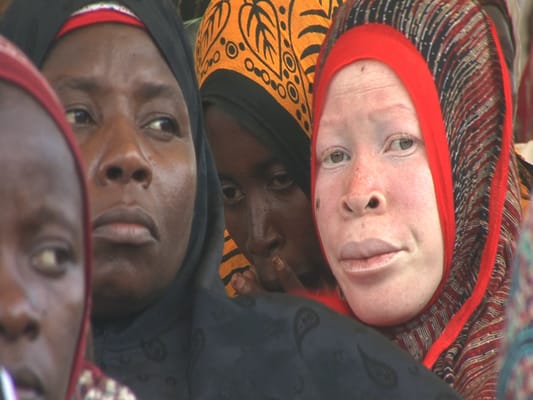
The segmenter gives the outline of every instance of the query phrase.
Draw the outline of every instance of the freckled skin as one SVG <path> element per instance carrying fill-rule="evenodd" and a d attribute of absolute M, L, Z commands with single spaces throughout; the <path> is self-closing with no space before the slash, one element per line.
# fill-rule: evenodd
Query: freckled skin
<path fill-rule="evenodd" d="M 319 124 L 315 152 L 317 160 L 315 195 L 321 201 L 315 215 L 322 243 L 330 266 L 350 306 L 358 318 L 371 325 L 390 326 L 405 322 L 422 311 L 437 289 L 443 274 L 443 240 L 432 177 L 416 112 L 406 89 L 391 69 L 381 62 L 366 60 L 348 65 L 338 72 L 330 83 L 322 115 L 317 118 Z M 360 247 L 361 255 L 351 256 L 356 246 Z M 389 248 L 385 252 L 377 249 L 384 244 Z"/>
<path fill-rule="evenodd" d="M 312 218 L 312 208 L 309 200 L 298 186 L 294 183 L 282 161 L 277 159 L 266 146 L 256 139 L 255 135 L 240 124 L 229 114 L 212 105 L 206 111 L 206 128 L 225 196 L 225 215 L 227 228 L 238 245 L 256 268 L 261 284 L 268 290 L 280 291 L 281 287 L 274 268 L 273 257 L 278 256 L 294 271 L 304 285 L 309 288 L 332 286 L 332 278 L 321 254 Z"/>

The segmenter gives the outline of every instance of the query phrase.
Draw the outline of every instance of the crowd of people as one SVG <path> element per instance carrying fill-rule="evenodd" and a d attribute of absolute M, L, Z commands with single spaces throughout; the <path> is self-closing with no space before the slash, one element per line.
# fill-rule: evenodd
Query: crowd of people
<path fill-rule="evenodd" d="M 4 171 L 0 218 L 0 398 L 61 400 L 272 399 L 525 399 L 533 397 L 532 317 L 529 310 L 533 295 L 533 211 L 529 211 L 533 166 L 528 156 L 531 62 L 519 69 L 517 59 L 530 40 L 517 30 L 516 6 L 503 0 L 118 0 L 12 0 L 0 6 L 0 170 Z"/>

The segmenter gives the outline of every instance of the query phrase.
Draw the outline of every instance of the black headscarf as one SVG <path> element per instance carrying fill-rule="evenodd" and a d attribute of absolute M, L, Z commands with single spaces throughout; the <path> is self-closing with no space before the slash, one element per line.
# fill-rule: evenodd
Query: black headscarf
<path fill-rule="evenodd" d="M 205 140 L 200 101 L 189 42 L 181 22 L 168 0 L 120 0 L 140 18 L 174 74 L 184 94 L 188 106 L 195 146 L 198 174 L 194 220 L 186 258 L 174 282 L 161 299 L 125 324 L 95 323 L 95 338 L 96 362 L 109 374 L 131 387 L 141 399 L 309 399 L 340 398 L 449 399 L 458 398 L 451 389 L 410 357 L 373 331 L 316 303 L 287 295 L 273 294 L 255 298 L 243 297 L 233 300 L 226 298 L 217 270 L 221 256 L 223 236 L 223 219 L 217 174 Z M 56 33 L 71 14 L 95 0 L 15 0 L 3 21 L 0 31 L 24 50 L 37 66 L 41 66 L 54 43 Z"/>

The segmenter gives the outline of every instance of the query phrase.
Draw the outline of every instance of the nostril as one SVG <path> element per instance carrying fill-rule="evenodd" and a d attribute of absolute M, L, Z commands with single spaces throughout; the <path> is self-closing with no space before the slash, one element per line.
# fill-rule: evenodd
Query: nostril
<path fill-rule="evenodd" d="M 377 198 L 373 197 L 368 201 L 367 206 L 369 208 L 374 209 L 378 207 L 379 206 L 379 202 Z"/>
<path fill-rule="evenodd" d="M 142 169 L 135 171 L 132 176 L 133 179 L 138 182 L 143 182 L 147 180 L 148 176 L 148 174 L 146 170 Z"/>
<path fill-rule="evenodd" d="M 34 339 L 36 336 L 37 338 L 38 331 L 38 327 L 36 323 L 30 322 L 25 328 L 23 333 L 28 337 L 32 339 Z"/>
<path fill-rule="evenodd" d="M 106 172 L 106 177 L 110 180 L 116 180 L 121 178 L 122 176 L 122 169 L 118 167 L 114 166 L 113 167 L 109 167 Z"/>

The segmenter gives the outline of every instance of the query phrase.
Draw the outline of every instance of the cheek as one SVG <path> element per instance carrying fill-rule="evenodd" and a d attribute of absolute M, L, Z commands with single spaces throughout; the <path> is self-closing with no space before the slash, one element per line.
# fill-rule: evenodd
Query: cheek
<path fill-rule="evenodd" d="M 315 193 L 315 217 L 319 234 L 325 247 L 326 245 L 323 239 L 329 239 L 330 235 L 330 228 L 334 225 L 330 223 L 335 217 L 336 204 L 340 201 L 341 193 L 339 187 L 338 178 L 328 177 L 318 177 L 316 182 Z"/>
<path fill-rule="evenodd" d="M 78 350 L 76 347 L 78 338 L 81 331 L 83 314 L 85 306 L 84 301 L 84 279 L 82 266 L 77 266 L 79 270 L 71 273 L 68 279 L 64 279 L 57 283 L 53 289 L 47 291 L 48 306 L 45 312 L 46 319 L 45 323 L 46 327 L 43 331 L 51 348 L 52 359 L 50 360 L 53 367 L 51 371 L 57 371 L 61 372 L 54 380 L 58 382 L 58 386 L 67 385 L 69 375 L 62 372 L 71 370 L 74 357 Z M 85 351 L 83 348 L 78 351 Z"/>

